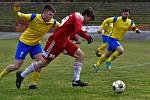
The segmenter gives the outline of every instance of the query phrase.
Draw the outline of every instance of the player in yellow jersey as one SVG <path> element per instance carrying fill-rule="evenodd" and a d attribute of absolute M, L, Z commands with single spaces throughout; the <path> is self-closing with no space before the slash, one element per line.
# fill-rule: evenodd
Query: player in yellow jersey
<path fill-rule="evenodd" d="M 14 63 L 7 66 L 0 74 L 0 79 L 1 79 L 9 73 L 13 71 L 18 70 L 22 65 L 28 53 L 29 53 L 31 58 L 36 60 L 37 61 L 41 60 L 43 59 L 42 54 L 43 48 L 42 50 L 41 44 L 40 42 L 43 36 L 53 27 L 57 28 L 58 26 L 59 28 L 59 22 L 54 19 L 53 18 L 54 15 L 56 11 L 55 8 L 49 5 L 45 5 L 43 10 L 41 14 L 36 14 L 34 13 L 30 14 L 26 14 L 19 12 L 20 10 L 20 4 L 15 4 L 14 7 L 14 12 L 17 17 L 18 18 L 24 21 L 26 21 L 30 22 L 29 26 L 28 27 L 22 34 L 20 37 L 19 42 L 18 40 L 18 45 L 16 50 L 15 61 Z M 31 85 L 28 87 L 31 89 L 36 89 L 37 87 L 37 82 L 39 79 L 40 74 L 40 70 L 38 70 L 33 73 Z"/>
<path fill-rule="evenodd" d="M 137 28 L 132 20 L 128 18 L 129 16 L 130 10 L 128 9 L 123 9 L 122 14 L 122 16 L 118 17 L 117 16 L 115 17 L 108 18 L 104 20 L 101 26 L 101 29 L 104 29 L 106 24 L 109 23 L 113 23 L 113 28 L 112 33 L 110 37 L 108 42 L 109 44 L 108 49 L 107 47 L 107 52 L 100 57 L 97 63 L 92 66 L 94 67 L 96 72 L 100 71 L 99 70 L 99 68 L 107 59 L 106 66 L 109 70 L 110 69 L 112 65 L 111 66 L 111 62 L 121 55 L 124 51 L 124 49 L 122 45 L 120 44 L 120 40 L 121 41 L 123 37 L 126 32 L 127 31 L 131 29 L 137 33 L 138 33 L 142 32 Z"/>
<path fill-rule="evenodd" d="M 99 27 L 98 34 L 99 32 L 102 36 L 102 39 L 103 43 L 97 48 L 96 52 L 96 56 L 99 57 L 104 54 L 104 50 L 107 48 L 108 44 L 108 40 L 111 34 L 113 26 L 113 23 L 107 23 L 104 29 L 102 31 Z"/>

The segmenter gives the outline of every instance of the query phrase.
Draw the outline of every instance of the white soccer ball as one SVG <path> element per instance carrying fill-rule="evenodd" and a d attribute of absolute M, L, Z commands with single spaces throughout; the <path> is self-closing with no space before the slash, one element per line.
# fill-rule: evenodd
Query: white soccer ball
<path fill-rule="evenodd" d="M 124 92 L 126 88 L 126 86 L 124 82 L 120 80 L 118 80 L 112 83 L 114 84 L 112 84 L 113 90 L 114 92 L 119 94 L 120 93 Z"/>

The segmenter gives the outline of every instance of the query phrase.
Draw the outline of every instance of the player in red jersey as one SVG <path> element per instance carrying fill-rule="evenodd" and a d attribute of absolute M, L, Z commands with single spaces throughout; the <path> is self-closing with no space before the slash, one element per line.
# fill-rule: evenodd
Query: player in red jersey
<path fill-rule="evenodd" d="M 71 35 L 70 39 L 73 43 L 77 44 L 81 44 L 81 40 L 79 35 L 77 34 L 76 34 L 72 36 Z"/>
<path fill-rule="evenodd" d="M 78 33 L 80 36 L 84 38 L 90 43 L 93 41 L 92 37 L 82 30 L 82 25 L 85 24 L 94 19 L 95 15 L 95 10 L 94 12 L 93 8 L 89 7 L 89 8 L 83 11 L 82 13 L 76 12 L 73 13 L 63 19 L 60 25 L 54 33 L 49 37 L 44 49 L 43 56 L 43 60 L 36 62 L 32 63 L 28 68 L 23 71 L 24 72 L 18 71 L 16 74 L 16 85 L 18 89 L 19 89 L 24 78 L 26 76 L 30 73 L 38 69 L 45 67 L 55 58 L 62 52 L 65 50 L 67 51 L 67 55 L 71 56 L 75 58 L 74 67 L 74 74 L 72 84 L 72 86 L 88 86 L 88 84 L 84 82 L 80 81 L 80 74 L 82 67 L 83 64 L 82 63 L 84 58 L 84 54 L 82 50 L 69 40 L 69 37 Z"/>

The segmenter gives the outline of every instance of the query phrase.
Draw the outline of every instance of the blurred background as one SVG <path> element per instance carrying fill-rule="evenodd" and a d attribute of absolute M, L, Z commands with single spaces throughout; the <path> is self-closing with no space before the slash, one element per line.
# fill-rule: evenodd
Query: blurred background
<path fill-rule="evenodd" d="M 145 33 L 149 34 L 150 28 L 150 2 L 147 0 L 94 0 L 94 3 L 93 0 L 0 0 L 0 38 L 9 37 L 3 32 L 22 32 L 28 25 L 28 23 L 17 20 L 13 14 L 13 4 L 16 2 L 20 2 L 21 4 L 21 12 L 28 13 L 39 13 L 41 12 L 43 7 L 45 4 L 49 4 L 53 5 L 56 9 L 57 12 L 56 13 L 54 17 L 55 20 L 61 21 L 62 18 L 66 16 L 72 12 L 77 11 L 81 12 L 84 9 L 90 6 L 94 8 L 96 11 L 96 16 L 95 20 L 89 23 L 88 26 L 96 26 L 98 29 L 98 27 L 102 22 L 105 18 L 113 16 L 120 16 L 123 8 L 130 8 L 131 12 L 130 14 L 130 18 L 134 21 L 138 28 L 142 30 L 143 31 L 149 31 Z M 147 35 L 145 36 L 147 39 Z M 11 37 L 13 36 L 8 36 Z"/>

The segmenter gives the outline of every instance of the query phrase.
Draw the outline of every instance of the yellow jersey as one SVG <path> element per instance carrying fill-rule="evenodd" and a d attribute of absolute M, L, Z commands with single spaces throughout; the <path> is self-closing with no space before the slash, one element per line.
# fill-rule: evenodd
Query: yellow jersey
<path fill-rule="evenodd" d="M 40 43 L 41 40 L 44 35 L 53 27 L 58 28 L 60 23 L 54 19 L 50 18 L 52 19 L 48 22 L 44 22 L 44 20 L 42 18 L 41 14 L 34 14 L 36 13 L 28 14 L 24 14 L 20 12 L 17 12 L 18 15 L 17 15 L 21 20 L 25 21 L 29 21 L 30 23 L 28 27 L 22 34 L 20 38 L 20 41 L 28 45 L 32 46 Z"/>
<path fill-rule="evenodd" d="M 110 36 L 112 32 L 113 27 L 113 23 L 107 23 L 105 26 L 104 31 L 102 31 L 102 35 Z M 100 26 L 99 31 L 101 28 Z"/>
<path fill-rule="evenodd" d="M 104 29 L 107 23 L 113 23 L 113 27 L 112 32 L 110 37 L 115 38 L 121 41 L 122 40 L 124 35 L 126 32 L 127 31 L 133 28 L 134 26 L 136 29 L 134 22 L 130 19 L 129 20 L 128 18 L 124 21 L 121 15 L 120 17 L 115 16 L 117 17 L 112 17 L 105 19 L 100 27 L 102 29 Z M 134 30 L 136 31 L 137 29 Z"/>

